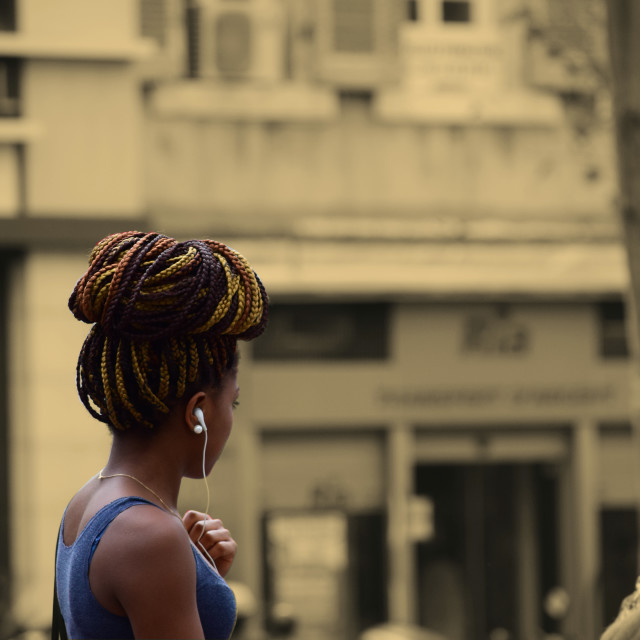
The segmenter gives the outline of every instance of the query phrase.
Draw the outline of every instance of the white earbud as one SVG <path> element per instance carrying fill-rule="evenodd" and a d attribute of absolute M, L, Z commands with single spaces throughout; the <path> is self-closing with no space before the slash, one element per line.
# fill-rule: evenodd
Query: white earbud
<path fill-rule="evenodd" d="M 200 434 L 207 431 L 207 428 L 205 423 L 204 416 L 202 409 L 198 407 L 194 410 L 193 414 L 197 417 L 199 424 L 194 427 L 194 434 Z"/>

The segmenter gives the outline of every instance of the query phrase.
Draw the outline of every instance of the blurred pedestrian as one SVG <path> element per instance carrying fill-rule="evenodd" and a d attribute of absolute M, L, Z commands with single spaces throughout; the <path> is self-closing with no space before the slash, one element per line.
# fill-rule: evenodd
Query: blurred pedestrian
<path fill-rule="evenodd" d="M 97 244 L 90 257 L 88 269 L 74 287 L 68 305 L 77 319 L 93 325 L 80 352 L 77 368 L 77 385 L 80 398 L 92 416 L 107 425 L 112 434 L 111 452 L 105 467 L 85 484 L 68 504 L 62 520 L 56 557 L 56 594 L 69 638 L 229 638 L 237 616 L 234 595 L 224 580 L 236 553 L 236 543 L 221 522 L 197 511 L 177 512 L 178 495 L 182 478 L 206 478 L 223 449 L 230 432 L 239 390 L 237 384 L 237 340 L 258 337 L 266 324 L 268 300 L 260 280 L 243 257 L 222 243 L 209 240 L 179 241 L 156 233 L 126 232 L 109 236 Z"/>
<path fill-rule="evenodd" d="M 640 640 L 640 577 L 636 583 L 636 591 L 624 599 L 621 605 L 619 613 L 616 619 L 605 631 L 600 640 Z"/>

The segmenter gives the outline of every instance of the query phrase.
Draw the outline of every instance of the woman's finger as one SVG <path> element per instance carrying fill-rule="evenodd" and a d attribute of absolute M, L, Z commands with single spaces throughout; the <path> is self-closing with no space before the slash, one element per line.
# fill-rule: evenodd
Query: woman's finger
<path fill-rule="evenodd" d="M 217 543 L 207 550 L 211 556 L 216 561 L 223 558 L 233 559 L 237 550 L 237 546 L 235 542 L 231 540 L 232 541 L 223 541 Z"/>

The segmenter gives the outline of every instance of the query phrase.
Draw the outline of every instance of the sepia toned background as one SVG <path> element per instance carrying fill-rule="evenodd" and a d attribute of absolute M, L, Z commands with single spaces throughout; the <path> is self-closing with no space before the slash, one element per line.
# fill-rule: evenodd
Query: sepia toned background
<path fill-rule="evenodd" d="M 211 475 L 212 514 L 223 519 L 240 546 L 231 575 L 242 616 L 236 638 L 311 640 L 560 640 L 596 640 L 638 575 L 640 484 L 636 476 L 640 452 L 632 426 L 625 296 L 629 280 L 618 213 L 618 193 L 603 1 L 595 0 L 0 0 L 0 638 L 41 638 L 50 623 L 55 535 L 70 495 L 103 466 L 109 446 L 108 432 L 85 412 L 75 393 L 75 364 L 87 327 L 76 322 L 65 305 L 94 243 L 108 233 L 129 229 L 154 230 L 182 239 L 208 236 L 227 243 L 248 257 L 269 291 L 273 311 L 264 337 L 243 347 L 240 407 L 227 449 Z M 201 480 L 184 483 L 180 508 L 204 508 L 207 494 Z"/>

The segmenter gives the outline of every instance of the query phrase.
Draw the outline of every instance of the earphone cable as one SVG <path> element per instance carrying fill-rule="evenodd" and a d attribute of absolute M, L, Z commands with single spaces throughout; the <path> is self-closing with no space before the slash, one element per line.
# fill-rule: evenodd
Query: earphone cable
<path fill-rule="evenodd" d="M 203 449 L 202 466 L 203 480 L 205 484 L 207 496 L 207 500 L 206 507 L 204 511 L 204 517 L 202 523 L 202 530 L 197 542 L 212 564 L 214 568 L 217 568 L 213 559 L 201 542 L 201 540 L 205 533 L 205 527 L 207 519 L 207 515 L 210 507 L 210 491 L 206 475 L 206 454 L 208 438 L 208 431 L 206 428 L 204 431 L 205 440 Z"/>

